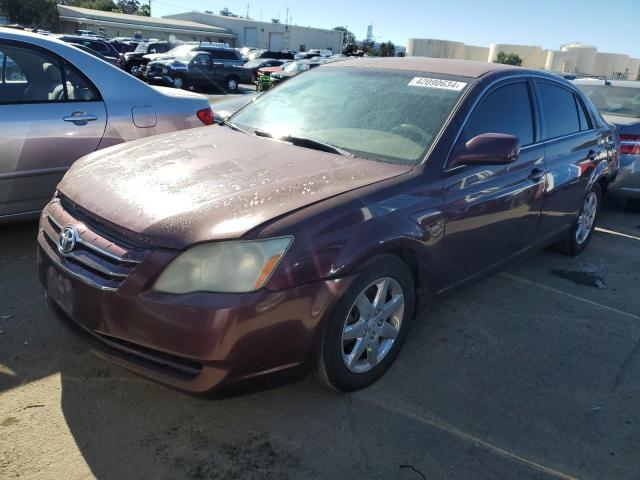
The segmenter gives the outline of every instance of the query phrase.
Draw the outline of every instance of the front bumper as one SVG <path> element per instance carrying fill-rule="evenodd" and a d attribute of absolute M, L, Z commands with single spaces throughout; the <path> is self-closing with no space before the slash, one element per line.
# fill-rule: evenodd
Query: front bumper
<path fill-rule="evenodd" d="M 636 199 L 640 199 L 640 155 L 620 154 L 620 167 L 615 181 L 611 183 L 608 189 L 608 194 L 612 196 L 625 198 Z"/>
<path fill-rule="evenodd" d="M 323 320 L 351 283 L 352 278 L 321 281 L 278 292 L 263 290 L 245 294 L 196 293 L 181 295 L 164 294 L 150 290 L 154 280 L 175 254 L 152 251 L 136 266 L 118 287 L 106 289 L 92 284 L 65 265 L 67 258 L 57 256 L 42 227 L 39 233 L 37 258 L 40 279 L 51 307 L 64 324 L 84 339 L 96 353 L 137 373 L 160 382 L 191 392 L 205 392 L 217 387 L 287 370 L 306 369 L 310 364 Z M 46 221 L 46 209 L 41 223 Z"/>

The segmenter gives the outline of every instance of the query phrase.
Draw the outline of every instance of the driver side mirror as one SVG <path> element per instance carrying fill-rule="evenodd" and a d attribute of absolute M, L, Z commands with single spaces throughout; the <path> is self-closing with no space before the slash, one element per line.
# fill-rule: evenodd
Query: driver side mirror
<path fill-rule="evenodd" d="M 519 139 L 515 135 L 496 133 L 484 133 L 474 137 L 465 143 L 456 148 L 450 167 L 454 167 L 464 165 L 503 165 L 511 163 L 517 160 L 520 150 Z"/>

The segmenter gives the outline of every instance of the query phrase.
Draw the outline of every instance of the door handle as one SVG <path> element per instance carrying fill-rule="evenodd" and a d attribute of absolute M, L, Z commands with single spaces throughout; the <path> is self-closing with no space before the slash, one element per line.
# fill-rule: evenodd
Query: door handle
<path fill-rule="evenodd" d="M 97 120 L 97 116 L 78 111 L 79 112 L 73 112 L 71 115 L 63 117 L 63 120 L 67 122 L 71 122 L 77 125 L 84 125 L 88 122 Z"/>
<path fill-rule="evenodd" d="M 534 168 L 529 175 L 528 178 L 532 181 L 536 183 L 540 181 L 545 175 L 545 173 L 542 169 Z"/>

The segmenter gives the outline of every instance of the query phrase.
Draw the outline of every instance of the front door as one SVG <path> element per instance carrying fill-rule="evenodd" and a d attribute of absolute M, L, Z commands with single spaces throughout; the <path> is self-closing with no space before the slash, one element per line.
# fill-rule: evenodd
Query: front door
<path fill-rule="evenodd" d="M 446 223 L 444 245 L 444 268 L 441 275 L 440 290 L 446 290 L 505 262 L 531 245 L 534 240 L 539 223 L 544 191 L 544 147 L 536 144 L 532 98 L 530 84 L 523 79 L 500 84 L 485 95 L 469 118 L 458 142 L 464 143 L 481 133 L 504 133 L 517 136 L 521 146 L 520 155 L 515 162 L 505 165 L 472 165 L 455 167 L 445 171 L 444 186 Z"/>
<path fill-rule="evenodd" d="M 65 61 L 44 50 L 20 43 L 0 40 L 0 217 L 39 211 L 53 195 L 56 185 L 74 161 L 96 149 L 103 135 L 106 124 L 106 114 L 105 107 L 95 87 L 78 71 Z"/>

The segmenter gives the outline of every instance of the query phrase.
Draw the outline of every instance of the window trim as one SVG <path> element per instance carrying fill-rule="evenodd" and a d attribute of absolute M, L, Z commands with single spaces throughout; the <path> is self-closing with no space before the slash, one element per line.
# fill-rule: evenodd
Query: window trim
<path fill-rule="evenodd" d="M 0 100 L 0 106 L 11 105 L 53 104 L 74 103 L 83 103 L 104 102 L 103 97 L 100 91 L 94 83 L 77 67 L 70 61 L 53 51 L 43 47 L 24 42 L 11 39 L 0 38 L 0 48 L 4 45 L 14 46 L 14 47 L 37 52 L 50 56 L 56 61 L 61 72 L 62 82 L 65 94 L 65 100 L 32 100 L 12 101 L 6 102 Z M 65 65 L 68 65 L 74 69 L 83 81 L 84 80 L 97 94 L 97 98 L 92 100 L 68 99 L 66 71 Z M 5 60 L 8 55 L 4 54 Z M 5 74 L 3 69 L 3 78 Z"/>
<path fill-rule="evenodd" d="M 535 78 L 534 83 L 536 86 L 536 93 L 538 97 L 538 103 L 540 111 L 540 117 L 542 130 L 541 143 L 546 143 L 560 139 L 563 139 L 593 131 L 594 129 L 594 123 L 589 114 L 586 118 L 590 124 L 590 128 L 585 130 L 580 130 L 580 120 L 577 108 L 576 97 L 580 97 L 581 102 L 582 100 L 580 94 L 575 89 L 568 85 L 545 78 Z M 546 126 L 544 120 L 544 109 L 542 105 L 541 97 L 539 89 L 537 88 L 538 84 L 543 84 L 543 83 L 560 88 L 572 94 L 576 108 L 576 113 L 578 120 L 579 130 L 576 132 L 572 132 L 553 137 L 546 138 Z M 589 109 L 582 108 L 586 115 Z"/>

